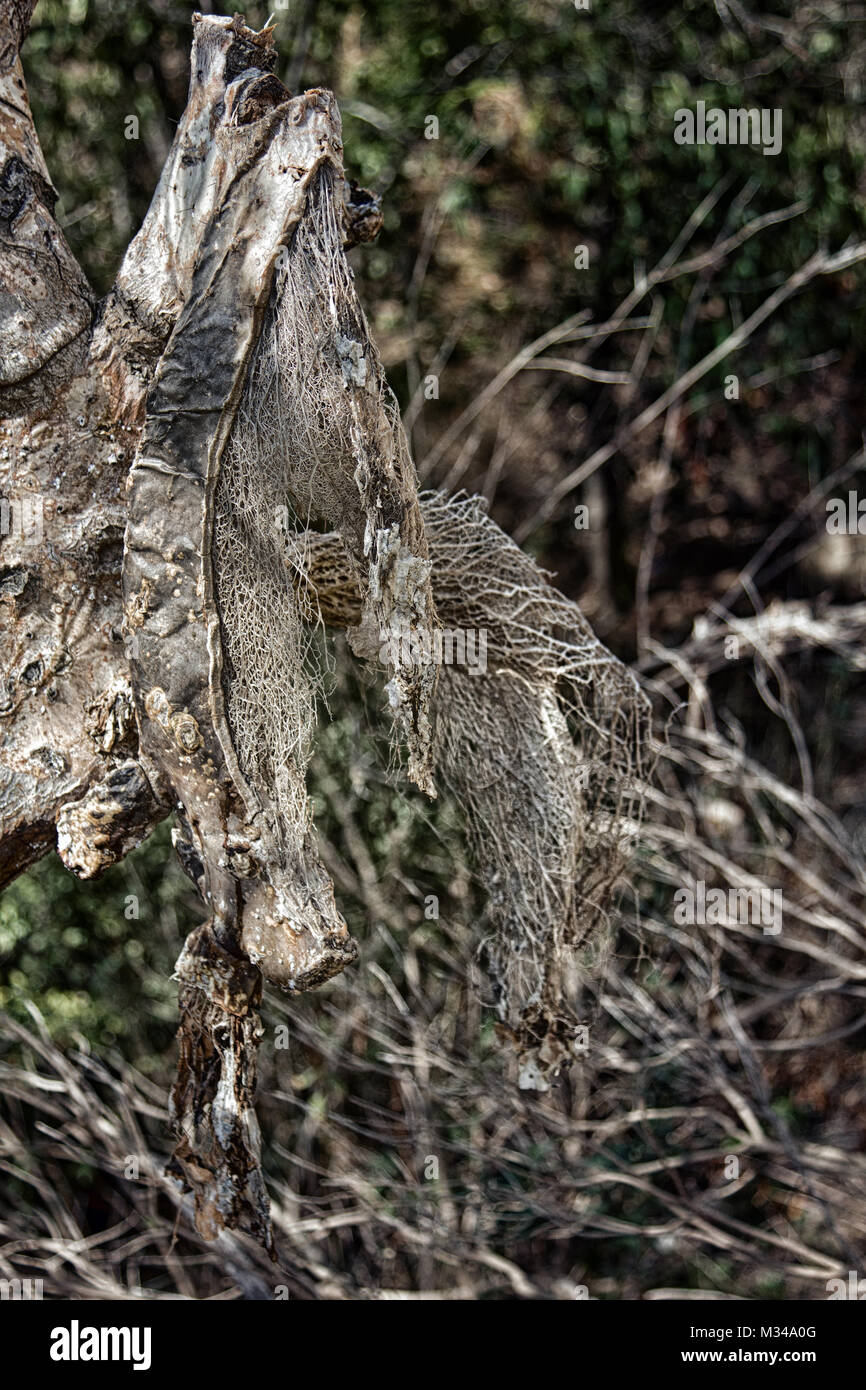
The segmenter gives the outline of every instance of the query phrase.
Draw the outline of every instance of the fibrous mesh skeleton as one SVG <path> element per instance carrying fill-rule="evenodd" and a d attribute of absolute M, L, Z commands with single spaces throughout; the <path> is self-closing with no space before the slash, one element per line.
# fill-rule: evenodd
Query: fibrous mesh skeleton
<path fill-rule="evenodd" d="M 282 382 L 303 367 L 302 349 L 278 308 L 288 289 L 288 271 L 280 269 L 234 426 L 224 454 L 214 502 L 213 561 L 224 657 L 223 682 L 227 716 L 241 769 L 260 796 L 270 803 L 272 831 L 288 862 L 302 871 L 303 847 L 310 821 L 305 777 L 316 723 L 315 704 L 317 682 L 311 638 L 301 610 L 285 557 L 299 531 L 290 504 L 290 479 L 300 468 L 294 443 L 304 407 L 301 397 L 294 413 Z M 314 422 L 322 436 L 327 435 L 322 409 Z M 340 440 L 330 441 L 322 453 L 333 454 Z M 305 421 L 304 444 L 311 440 L 311 421 Z M 296 553 L 296 563 L 303 564 L 303 553 Z"/>
<path fill-rule="evenodd" d="M 286 539 L 300 569 L 305 562 L 300 532 L 313 521 L 337 524 L 370 604 L 365 629 L 356 639 L 369 651 L 377 630 L 376 614 L 392 628 L 435 621 L 425 595 L 430 566 L 422 554 L 402 553 L 392 521 L 412 524 L 404 509 L 378 496 L 374 471 L 381 460 L 401 490 L 414 487 L 414 471 L 395 399 L 385 383 L 354 288 L 343 246 L 343 230 L 332 171 L 322 169 L 308 196 L 306 214 L 278 260 L 274 288 L 221 469 L 215 499 L 214 566 L 224 645 L 230 661 L 225 674 L 226 707 L 241 765 L 255 785 L 276 790 L 276 810 L 282 842 L 295 849 L 304 818 L 305 794 L 302 780 L 313 730 L 315 677 L 283 559 Z M 388 687 L 399 733 L 408 745 L 410 774 L 432 792 L 424 764 L 430 724 L 419 705 L 417 692 L 407 689 L 406 671 L 396 670 Z M 376 436 L 371 438 L 353 388 L 360 388 L 380 411 Z M 429 694 L 436 675 L 409 670 L 409 678 Z"/>
<path fill-rule="evenodd" d="M 485 959 L 494 981 L 500 1017 L 512 1035 L 522 1059 L 521 1084 L 541 1087 L 571 1055 L 577 1022 L 570 997 L 581 947 L 600 953 L 614 893 L 639 823 L 640 787 L 648 772 L 649 706 L 634 677 L 595 636 L 578 606 L 559 593 L 540 569 L 490 518 L 481 499 L 428 493 L 419 498 L 432 562 L 433 594 L 442 628 L 457 633 L 486 639 L 486 667 L 443 663 L 434 700 L 434 761 L 437 775 L 448 784 L 463 810 L 487 904 L 483 921 Z M 347 624 L 358 612 L 339 536 L 307 536 L 305 596 L 317 594 L 327 621 Z"/>
<path fill-rule="evenodd" d="M 274 283 L 215 487 L 212 555 L 215 600 L 219 611 L 224 705 L 232 743 L 245 784 L 263 812 L 280 867 L 266 870 L 286 921 L 309 915 L 314 930 L 342 927 L 328 877 L 316 854 L 305 782 L 315 723 L 315 700 L 322 677 L 303 617 L 285 563 L 287 554 L 296 570 L 304 568 L 304 527 L 319 520 L 338 525 L 349 563 L 366 601 L 354 641 L 368 654 L 381 624 L 409 633 L 434 626 L 424 534 L 414 498 L 415 476 L 396 402 L 388 388 L 357 299 L 343 245 L 344 228 L 334 172 L 326 164 L 310 185 L 304 216 L 277 260 Z M 389 694 L 397 741 L 405 744 L 410 775 L 430 792 L 428 703 L 436 668 L 421 670 L 402 660 L 399 650 L 390 666 Z M 275 982 L 291 986 L 294 978 L 265 911 L 253 909 L 245 922 L 244 947 Z"/>
<path fill-rule="evenodd" d="M 625 865 L 637 820 L 636 808 L 649 728 L 649 708 L 632 675 L 597 639 L 577 605 L 558 592 L 530 558 L 490 519 L 480 499 L 429 495 L 421 500 L 434 568 L 434 596 L 443 626 L 487 632 L 487 671 L 482 675 L 469 667 L 443 666 L 435 704 L 435 761 L 465 811 L 469 834 L 488 899 L 484 953 L 496 987 L 499 1011 L 522 1056 L 521 1085 L 538 1086 L 569 1057 L 575 1022 L 567 984 L 576 949 L 591 941 L 596 951 L 603 939 L 615 885 Z"/>
<path fill-rule="evenodd" d="M 407 439 L 354 290 L 344 246 L 350 216 L 342 170 L 339 114 L 330 93 L 316 90 L 292 99 L 273 76 L 270 31 L 255 36 L 239 21 L 198 19 L 193 71 L 210 95 L 177 138 L 165 194 L 187 161 L 210 160 L 198 183 L 209 194 L 197 256 L 187 279 L 172 288 L 179 310 L 149 388 L 144 426 L 130 479 L 123 573 L 125 626 L 142 770 L 162 805 L 180 806 L 175 842 L 212 915 L 189 936 L 176 968 L 182 1011 L 180 1065 L 172 1103 L 179 1134 L 175 1169 L 195 1193 L 200 1230 L 241 1225 L 268 1236 L 253 1103 L 261 976 L 292 991 L 312 988 L 343 968 L 356 954 L 315 846 L 305 782 L 321 675 L 312 657 L 311 625 L 336 612 L 358 657 L 386 666 L 388 707 L 410 778 L 432 796 L 434 763 L 463 806 L 489 902 L 483 927 L 502 1018 L 524 1055 L 523 1082 L 543 1085 L 565 1060 L 574 1027 L 564 995 L 570 954 L 601 919 L 621 865 L 625 782 L 641 746 L 643 707 L 632 680 L 595 638 L 581 616 L 471 499 L 419 498 Z M 451 633 L 485 633 L 486 671 L 445 665 L 438 686 L 440 620 Z"/>

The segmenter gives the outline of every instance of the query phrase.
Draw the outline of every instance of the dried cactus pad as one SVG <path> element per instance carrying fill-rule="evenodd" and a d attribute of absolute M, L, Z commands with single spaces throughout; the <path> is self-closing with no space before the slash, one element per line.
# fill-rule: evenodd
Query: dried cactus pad
<path fill-rule="evenodd" d="M 270 44 L 238 22 L 208 18 L 197 20 L 194 50 L 190 129 L 179 133 L 173 157 L 209 161 L 208 205 L 187 283 L 177 266 L 164 292 L 183 301 L 150 390 L 143 436 L 131 475 L 124 567 L 125 615 L 143 758 L 151 774 L 185 809 L 178 838 L 181 857 L 197 878 L 222 940 L 236 939 L 270 979 L 292 990 L 308 989 L 339 969 L 356 954 L 315 848 L 304 778 L 314 727 L 314 690 L 295 593 L 284 563 L 286 535 L 298 513 L 339 527 L 365 602 L 361 633 L 386 626 L 429 629 L 435 624 L 424 531 L 418 510 L 415 477 L 398 414 L 357 301 L 344 251 L 344 185 L 339 114 L 331 94 L 317 90 L 292 98 L 270 73 Z M 407 746 L 410 774 L 431 793 L 428 704 L 436 669 L 408 664 L 388 671 L 397 733 Z M 209 102 L 212 133 L 204 140 L 202 105 Z"/>

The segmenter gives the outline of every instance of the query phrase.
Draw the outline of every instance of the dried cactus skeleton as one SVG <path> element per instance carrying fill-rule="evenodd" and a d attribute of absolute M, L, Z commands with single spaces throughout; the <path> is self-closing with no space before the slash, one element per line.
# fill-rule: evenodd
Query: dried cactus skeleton
<path fill-rule="evenodd" d="M 311 837 L 304 777 L 314 716 L 313 690 L 306 681 L 293 585 L 282 562 L 274 501 L 289 498 L 311 518 L 339 526 L 364 598 L 363 626 L 376 631 L 397 621 L 411 631 L 433 625 L 427 553 L 405 438 L 352 287 L 344 246 L 340 119 L 331 95 L 316 91 L 292 98 L 267 70 L 273 60 L 269 33 L 251 34 L 236 20 L 198 21 L 192 63 L 195 81 L 222 98 L 211 112 L 211 215 L 202 232 L 189 285 L 148 394 L 144 429 L 130 477 L 123 573 L 125 622 L 143 762 L 151 780 L 182 806 L 180 846 L 213 916 L 192 935 L 177 965 L 182 1009 L 182 1057 L 173 1106 L 184 1137 L 176 1160 L 197 1192 L 211 1193 L 198 1179 L 203 1150 L 220 1191 L 214 1201 L 223 1219 L 267 1227 L 252 1101 L 260 967 L 267 979 L 296 992 L 323 982 L 356 955 Z M 398 662 L 389 673 L 393 710 L 408 747 L 410 773 L 429 790 L 429 704 L 435 671 Z M 180 126 L 174 158 L 189 158 L 194 133 Z"/>
<path fill-rule="evenodd" d="M 495 987 L 500 1017 L 522 1057 L 521 1085 L 541 1089 L 573 1054 L 576 1021 L 569 1012 L 569 968 L 589 969 L 590 956 L 603 955 L 607 913 L 639 824 L 641 782 L 648 776 L 649 706 L 631 673 L 597 640 L 578 606 L 558 592 L 530 558 L 488 516 L 482 499 L 426 492 L 419 498 L 432 564 L 432 589 L 439 621 L 446 633 L 484 634 L 485 664 L 442 664 L 433 703 L 435 772 L 463 809 L 478 871 L 488 896 L 481 945 Z M 360 614 L 360 601 L 338 535 L 310 535 L 306 542 L 308 589 L 329 623 L 348 625 Z"/>
<path fill-rule="evenodd" d="M 569 970 L 584 943 L 598 941 L 633 830 L 647 743 L 647 706 L 632 676 L 599 644 L 581 615 L 471 498 L 419 495 L 405 434 L 353 286 L 345 248 L 375 231 L 376 202 L 345 183 L 338 107 L 327 91 L 291 96 L 274 75 L 273 32 L 249 30 L 240 18 L 195 17 L 190 98 L 150 211 L 89 331 L 66 325 L 78 346 L 51 399 L 52 419 L 69 419 L 91 387 L 68 468 L 80 470 L 92 440 L 124 430 L 124 447 L 90 459 L 104 531 L 116 542 L 123 526 L 121 651 L 118 565 L 94 567 L 82 530 L 70 546 L 52 618 L 36 581 L 67 521 L 50 512 L 43 551 L 25 565 L 4 549 L 2 574 L 24 575 L 2 591 L 11 619 L 3 671 L 14 695 L 25 640 L 44 639 L 43 668 L 58 689 L 67 650 L 66 722 L 42 737 L 63 768 L 51 781 L 21 778 L 16 759 L 33 730 L 33 702 L 11 700 L 0 770 L 1 846 L 16 846 L 15 862 L 0 863 L 6 879 L 56 844 L 69 869 L 90 878 L 126 853 L 173 810 L 178 855 L 208 905 L 210 919 L 191 934 L 177 964 L 181 1012 L 179 1072 L 171 1104 L 180 1135 L 172 1169 L 193 1194 L 202 1234 L 240 1226 L 271 1242 L 254 1100 L 262 978 L 294 993 L 321 984 L 357 955 L 317 850 L 306 785 L 317 711 L 316 625 L 341 625 L 359 659 L 384 665 L 394 736 L 412 780 L 431 796 L 439 779 L 463 806 L 488 904 L 482 933 L 502 1017 L 522 1056 L 521 1084 L 542 1086 L 572 1054 Z M 33 443 L 46 420 L 21 370 L 10 378 L 5 410 L 22 486 L 21 461 L 32 448 L 30 485 L 50 485 Z M 83 579 L 115 619 L 89 636 L 90 690 L 64 618 L 79 603 Z M 441 631 L 485 634 L 486 668 L 441 663 Z M 33 178 L 24 204 L 47 220 L 44 186 Z"/>

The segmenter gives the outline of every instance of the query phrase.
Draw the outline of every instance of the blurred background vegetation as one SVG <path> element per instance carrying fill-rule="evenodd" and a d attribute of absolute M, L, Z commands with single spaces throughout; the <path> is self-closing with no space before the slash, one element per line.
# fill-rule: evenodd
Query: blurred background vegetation
<path fill-rule="evenodd" d="M 534 515 L 552 486 L 744 320 L 816 250 L 866 236 L 866 7 L 774 1 L 772 13 L 725 0 L 671 4 L 610 0 L 584 12 L 561 0 L 458 0 L 445 8 L 408 0 L 246 6 L 246 21 L 259 28 L 274 13 L 282 78 L 293 91 L 324 84 L 341 102 L 347 171 L 383 198 L 384 228 L 376 244 L 351 253 L 360 295 L 409 426 L 422 480 L 482 492 L 507 531 Z M 598 1297 L 634 1297 L 667 1285 L 753 1297 L 818 1297 L 760 1246 L 703 1247 L 636 1187 L 579 1196 L 567 1178 L 573 1168 L 651 1164 L 701 1097 L 698 1073 L 671 1062 L 605 1091 L 605 1074 L 565 1079 L 556 1097 L 533 1102 L 517 1094 L 475 975 L 472 923 L 481 907 L 460 850 L 458 817 L 446 800 L 433 810 L 386 778 L 376 726 L 381 695 L 338 666 L 335 722 L 324 728 L 311 780 L 320 831 L 342 906 L 365 950 L 354 980 L 339 979 L 299 1005 L 268 999 L 268 1030 L 289 1019 L 292 1049 L 264 1048 L 263 1121 L 271 1173 L 287 1180 L 280 1201 L 301 1221 L 326 1216 L 311 1273 L 301 1235 L 293 1258 L 299 1296 L 456 1288 L 469 1249 L 482 1273 L 464 1296 L 564 1296 L 583 1283 Z M 866 419 L 863 266 L 814 282 L 690 393 L 671 444 L 671 471 L 650 574 L 647 616 L 657 641 L 676 646 L 802 498 L 858 449 Z M 153 1148 L 164 1142 L 154 1099 L 172 1075 L 173 960 L 200 907 L 174 860 L 166 827 L 96 885 L 80 885 L 50 858 L 12 885 L 0 899 L 0 1002 L 14 1024 L 31 1026 L 33 1004 L 44 1019 L 43 1043 L 137 1076 Z M 23 58 L 38 130 L 59 198 L 58 219 L 96 290 L 105 293 L 145 212 L 186 100 L 191 6 L 169 0 L 41 0 Z M 803 212 L 750 239 L 707 276 L 696 301 L 688 277 L 666 285 L 649 360 L 635 392 L 555 373 L 522 372 L 440 458 L 430 450 L 473 398 L 522 347 L 582 309 L 600 324 L 675 241 L 693 210 L 711 195 L 718 200 L 692 246 L 698 252 L 757 216 L 803 201 Z M 534 528 L 526 543 L 624 660 L 636 659 L 636 580 L 651 509 L 663 421 L 623 447 L 589 485 Z M 816 786 L 855 843 L 865 847 L 864 678 L 848 661 L 809 649 L 792 658 L 799 716 L 814 760 Z M 863 1078 L 851 1029 L 816 1071 L 780 1068 L 767 1101 L 800 1143 L 861 1144 Z M 849 603 L 864 596 L 863 547 L 828 553 L 820 514 L 794 527 L 761 589 L 762 601 Z M 22 1100 L 18 1118 L 85 1236 L 119 1221 L 133 1199 L 108 1157 L 81 1164 L 40 1136 L 38 1113 Z M 777 158 L 754 147 L 677 147 L 673 112 L 696 104 L 783 108 L 785 141 Z M 798 753 L 742 666 L 716 676 L 714 698 L 782 784 L 797 783 Z M 186 1233 L 173 1267 L 159 1253 L 112 1278 L 203 1296 L 260 1287 Z M 773 1210 L 778 1177 L 760 1170 L 735 1200 L 737 1221 L 821 1241 L 826 1210 Z M 663 1002 L 680 998 L 677 971 L 641 938 L 634 984 Z M 585 1115 L 607 1122 L 640 1101 L 667 1117 L 586 1148 Z M 572 525 L 573 502 L 584 499 L 604 518 L 600 542 Z M 13 1030 L 4 1040 L 10 1065 L 50 1065 Z M 598 369 L 623 370 L 623 337 L 614 335 L 593 358 Z M 675 1175 L 664 1189 L 685 1202 L 710 1179 Z M 419 1030 L 439 1048 L 437 1082 L 419 1061 Z M 424 1187 L 424 1159 L 439 1154 L 450 1181 Z M 725 402 L 723 380 L 735 371 L 742 398 Z M 766 979 L 792 967 L 767 954 Z M 575 269 L 575 246 L 588 246 L 589 268 Z M 439 898 L 440 920 L 423 915 L 429 894 Z M 623 937 L 616 957 L 635 957 L 635 939 Z M 424 377 L 438 377 L 439 397 L 425 398 Z M 646 899 L 664 912 L 658 883 Z"/>

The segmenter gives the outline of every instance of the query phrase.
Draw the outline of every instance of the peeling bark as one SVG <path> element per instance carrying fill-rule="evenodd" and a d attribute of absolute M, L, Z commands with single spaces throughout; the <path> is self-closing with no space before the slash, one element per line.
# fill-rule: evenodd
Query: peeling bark
<path fill-rule="evenodd" d="M 178 1072 L 171 1099 L 171 1112 L 180 1136 L 168 1168 L 193 1195 L 197 1230 L 207 1239 L 215 1239 L 223 1228 L 247 1230 L 263 1242 L 275 1258 L 269 1215 L 269 1204 L 260 1166 L 260 1135 L 255 1111 L 256 1055 L 263 1029 L 260 1020 L 261 974 L 248 960 L 219 944 L 209 924 L 191 933 L 176 966 L 181 1014 Z"/>
<path fill-rule="evenodd" d="M 65 802 L 79 798 L 105 771 L 101 755 L 84 733 L 93 692 L 109 685 L 124 669 L 116 582 L 125 520 L 121 489 L 137 440 L 112 410 L 103 374 L 93 366 L 92 351 L 103 335 L 94 330 L 94 298 L 53 217 L 54 195 L 32 122 L 18 51 L 33 5 L 7 5 L 0 19 L 0 304 L 0 498 L 5 505 L 0 547 L 0 628 L 3 640 L 0 673 L 0 886 L 54 845 L 53 821 Z"/>

